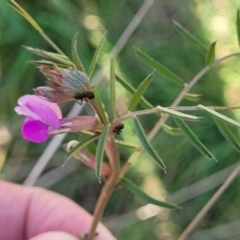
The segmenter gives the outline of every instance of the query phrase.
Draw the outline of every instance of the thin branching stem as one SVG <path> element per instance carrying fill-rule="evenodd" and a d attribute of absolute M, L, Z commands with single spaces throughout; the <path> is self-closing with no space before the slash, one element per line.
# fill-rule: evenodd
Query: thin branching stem
<path fill-rule="evenodd" d="M 184 97 L 185 94 L 189 92 L 194 85 L 211 69 L 215 66 L 217 65 L 224 60 L 225 60 L 232 57 L 239 56 L 240 54 L 240 52 L 235 52 L 237 53 L 230 54 L 221 58 L 215 60 L 213 64 L 210 66 L 206 66 L 192 78 L 188 84 L 186 84 L 182 91 L 179 94 L 171 106 L 172 107 L 177 107 Z M 168 114 L 164 114 L 166 115 L 162 116 L 153 128 L 148 135 L 149 140 L 153 139 L 154 137 L 161 128 L 168 118 L 169 116 Z"/>
<path fill-rule="evenodd" d="M 235 170 L 234 168 L 234 170 L 225 181 L 223 184 L 215 193 L 210 199 L 204 206 L 191 222 L 179 237 L 178 240 L 184 240 L 189 234 L 196 226 L 199 222 L 209 210 L 213 205 L 219 198 L 223 193 L 231 184 L 233 181 L 238 175 L 240 171 L 240 163 Z"/>
<path fill-rule="evenodd" d="M 198 106 L 179 106 L 175 107 L 170 107 L 167 109 L 171 109 L 177 111 L 203 111 L 205 110 Z M 222 111 L 231 110 L 236 110 L 240 109 L 240 106 L 207 106 L 207 108 L 214 110 Z"/>
<path fill-rule="evenodd" d="M 101 219 L 107 203 L 117 184 L 119 180 L 120 162 L 119 153 L 118 148 L 115 142 L 114 135 L 111 133 L 109 137 L 109 141 L 106 143 L 106 147 L 105 148 L 109 161 L 112 171 L 110 178 L 107 180 L 102 189 L 99 197 L 96 204 L 93 216 L 93 220 L 90 231 L 89 231 L 87 240 L 91 240 L 94 238 L 97 225 Z"/>

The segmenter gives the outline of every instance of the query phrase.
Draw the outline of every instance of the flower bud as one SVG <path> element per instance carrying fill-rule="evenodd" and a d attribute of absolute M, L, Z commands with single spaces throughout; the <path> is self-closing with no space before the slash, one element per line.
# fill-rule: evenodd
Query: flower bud
<path fill-rule="evenodd" d="M 73 97 L 65 92 L 65 93 L 56 89 L 49 87 L 44 86 L 40 87 L 36 87 L 38 88 L 34 89 L 34 93 L 38 96 L 40 96 L 44 98 L 46 100 L 52 102 L 62 102 L 71 100 L 75 99 Z"/>
<path fill-rule="evenodd" d="M 49 89 L 37 89 L 37 93 L 41 95 L 47 96 L 47 99 L 52 99 L 57 102 L 63 101 L 74 100 L 80 100 L 80 101 L 84 100 L 88 101 L 94 98 L 94 95 L 92 91 L 93 86 L 90 83 L 86 74 L 76 69 L 72 69 L 58 68 L 52 69 L 45 65 L 38 67 L 42 73 L 47 77 L 49 86 L 52 88 L 51 90 Z M 53 92 L 52 90 L 56 90 Z"/>

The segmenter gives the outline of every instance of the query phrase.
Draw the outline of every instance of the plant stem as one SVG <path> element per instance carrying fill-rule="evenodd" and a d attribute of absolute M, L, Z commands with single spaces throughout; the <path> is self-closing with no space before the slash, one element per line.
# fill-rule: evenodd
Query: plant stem
<path fill-rule="evenodd" d="M 226 59 L 240 55 L 240 52 L 235 52 L 237 53 L 230 54 L 226 56 L 215 60 L 214 63 L 210 66 L 206 66 L 198 73 L 192 78 L 188 84 L 186 84 L 182 91 L 179 94 L 171 106 L 172 107 L 177 107 L 183 98 L 185 94 L 189 92 L 189 91 L 201 78 L 204 75 L 211 69 L 215 66 L 219 64 L 221 62 Z M 165 115 L 160 118 L 160 119 L 153 128 L 148 135 L 148 139 L 151 140 L 153 139 L 156 134 L 161 128 L 170 115 L 166 114 Z"/>
<path fill-rule="evenodd" d="M 198 223 L 203 217 L 207 212 L 213 205 L 223 193 L 230 185 L 233 181 L 238 175 L 240 171 L 240 163 L 235 170 L 234 168 L 234 170 L 225 181 L 223 184 L 215 193 L 211 198 L 204 206 L 191 222 L 179 237 L 178 240 L 182 240 L 186 239 L 186 238 L 191 231 L 195 228 Z"/>
<path fill-rule="evenodd" d="M 198 106 L 179 106 L 177 107 L 170 107 L 168 108 L 176 111 L 204 111 L 204 109 L 203 109 Z M 207 106 L 207 108 L 220 111 L 232 110 L 236 110 L 240 109 L 240 106 Z"/>
<path fill-rule="evenodd" d="M 110 133 L 110 141 L 106 143 L 105 150 L 108 157 L 109 161 L 112 171 L 110 178 L 107 180 L 102 189 L 100 195 L 98 199 L 95 207 L 93 216 L 93 220 L 88 236 L 87 240 L 91 240 L 94 238 L 97 225 L 101 219 L 107 203 L 117 184 L 119 180 L 120 161 L 118 148 L 115 142 L 114 135 Z"/>

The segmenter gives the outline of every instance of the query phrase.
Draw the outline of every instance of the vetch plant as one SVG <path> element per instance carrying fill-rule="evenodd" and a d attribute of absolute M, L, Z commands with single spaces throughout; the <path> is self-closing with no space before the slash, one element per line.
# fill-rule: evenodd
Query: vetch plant
<path fill-rule="evenodd" d="M 202 155 L 211 160 L 216 160 L 213 155 L 186 123 L 186 121 L 200 121 L 201 117 L 183 113 L 185 111 L 201 111 L 211 115 L 225 138 L 236 150 L 240 151 L 239 143 L 227 126 L 228 124 L 240 129 L 240 123 L 221 114 L 215 110 L 235 109 L 231 107 L 212 107 L 200 105 L 187 107 L 178 106 L 184 98 L 193 102 L 199 101 L 201 94 L 194 94 L 190 93 L 191 88 L 211 69 L 224 60 L 240 54 L 239 52 L 228 55 L 219 59 L 215 59 L 215 50 L 216 42 L 212 43 L 208 49 L 204 47 L 179 24 L 174 21 L 174 26 L 179 33 L 206 55 L 206 66 L 187 83 L 163 65 L 136 47 L 137 55 L 153 70 L 136 89 L 135 89 L 115 72 L 114 59 L 111 60 L 110 75 L 110 110 L 107 114 L 96 86 L 91 85 L 91 76 L 101 51 L 105 36 L 104 35 L 94 55 L 88 70 L 86 71 L 76 50 L 77 37 L 73 37 L 72 50 L 72 60 L 63 53 L 48 37 L 32 17 L 13 0 L 11 6 L 29 22 L 42 36 L 57 53 L 50 52 L 30 47 L 25 48 L 43 59 L 30 61 L 37 66 L 47 79 L 47 86 L 41 86 L 34 89 L 35 95 L 26 95 L 19 98 L 18 105 L 14 110 L 20 115 L 24 115 L 26 118 L 22 126 L 22 134 L 25 139 L 37 143 L 45 142 L 50 136 L 67 132 L 83 132 L 89 136 L 80 142 L 73 140 L 63 146 L 67 152 L 65 160 L 75 157 L 80 160 L 87 166 L 95 170 L 98 181 L 103 178 L 105 182 L 94 210 L 92 226 L 85 238 L 89 240 L 94 238 L 96 228 L 98 223 L 101 219 L 106 205 L 110 197 L 119 185 L 127 188 L 138 197 L 149 203 L 171 209 L 181 208 L 173 203 L 161 201 L 151 197 L 125 176 L 131 165 L 128 160 L 121 166 L 119 149 L 118 144 L 127 145 L 129 143 L 119 142 L 115 137 L 124 130 L 124 120 L 133 119 L 133 128 L 142 146 L 136 146 L 135 150 L 145 151 L 154 162 L 167 174 L 167 167 L 164 161 L 151 144 L 151 140 L 161 128 L 173 136 L 184 134 L 190 142 Z M 170 107 L 153 106 L 142 96 L 151 82 L 155 71 L 174 83 L 182 86 L 182 90 Z M 92 107 L 95 115 L 81 116 L 76 116 L 69 118 L 63 118 L 57 103 L 66 101 L 78 101 L 80 105 L 84 101 Z M 116 90 L 115 86 L 116 80 L 132 95 L 128 105 L 128 112 L 118 117 L 116 111 Z M 146 134 L 138 117 L 150 114 L 156 114 L 161 116 L 159 120 L 149 134 Z M 88 151 L 88 145 L 97 141 L 95 155 Z M 168 117 L 172 117 L 176 124 L 173 128 L 165 123 Z M 144 110 L 134 111 L 139 104 Z M 107 156 L 108 162 L 103 162 L 104 152 Z M 239 30 L 240 23 L 238 15 L 237 25 Z"/>

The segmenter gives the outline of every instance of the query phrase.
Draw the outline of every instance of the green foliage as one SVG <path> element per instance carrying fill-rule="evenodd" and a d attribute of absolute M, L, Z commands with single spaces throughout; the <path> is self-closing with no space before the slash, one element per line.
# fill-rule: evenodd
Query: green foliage
<path fill-rule="evenodd" d="M 167 79 L 175 83 L 176 84 L 180 85 L 184 85 L 184 84 L 183 80 L 182 80 L 168 69 L 164 66 L 158 62 L 142 51 L 138 49 L 136 49 L 137 52 L 141 59 L 148 65 L 153 69 L 157 70 L 156 71 Z"/>
<path fill-rule="evenodd" d="M 93 91 L 95 98 L 97 107 L 96 109 L 98 110 L 98 114 L 101 120 L 104 124 L 107 124 L 109 122 L 107 114 L 104 109 L 104 107 L 102 103 L 101 98 L 96 88 L 94 88 Z"/>
<path fill-rule="evenodd" d="M 184 95 L 184 99 L 188 100 L 192 102 L 196 102 L 200 100 L 202 96 L 202 94 L 192 94 L 188 93 Z"/>
<path fill-rule="evenodd" d="M 90 79 L 92 75 L 92 74 L 98 60 L 100 54 L 102 50 L 103 44 L 105 40 L 106 32 L 102 37 L 99 44 L 96 49 L 92 59 L 88 70 L 88 75 Z"/>
<path fill-rule="evenodd" d="M 239 47 L 240 45 L 240 11 L 238 8 L 237 13 L 236 22 L 237 36 Z"/>
<path fill-rule="evenodd" d="M 141 189 L 135 184 L 133 182 L 126 178 L 123 178 L 120 183 L 127 188 L 135 195 L 141 199 L 146 202 L 160 207 L 172 209 L 180 208 L 180 207 L 172 203 L 168 202 L 166 202 L 155 199 L 148 195 Z"/>
<path fill-rule="evenodd" d="M 110 70 L 110 99 L 111 111 L 111 115 L 110 115 L 112 120 L 115 120 L 116 116 L 116 96 L 115 81 L 116 81 L 115 78 L 115 68 L 114 61 L 115 61 L 112 57 L 111 61 Z"/>
<path fill-rule="evenodd" d="M 178 128 L 174 128 L 169 126 L 170 125 L 164 124 L 163 126 L 163 130 L 169 134 L 173 136 L 181 136 L 182 135 L 182 131 Z"/>
<path fill-rule="evenodd" d="M 215 57 L 215 51 L 216 41 L 214 42 L 209 46 L 205 61 L 206 61 L 207 66 L 208 65 L 212 65 L 214 61 Z"/>
<path fill-rule="evenodd" d="M 134 93 L 135 95 L 136 90 L 125 80 L 124 80 L 118 76 L 116 76 L 116 79 L 128 92 L 133 95 Z M 142 95 L 139 101 L 139 103 L 144 109 L 153 108 L 153 107 Z"/>
<path fill-rule="evenodd" d="M 235 127 L 240 128 L 240 123 L 234 120 L 219 113 L 214 110 L 211 109 L 202 105 L 199 105 L 199 107 L 203 109 L 211 115 L 216 118 L 220 119 L 220 120 L 225 122 L 227 124 L 231 125 Z"/>
<path fill-rule="evenodd" d="M 175 118 L 175 121 L 177 125 L 181 130 L 185 136 L 195 148 L 207 158 L 211 160 L 214 159 L 215 161 L 215 158 L 211 153 L 203 144 L 199 139 L 188 126 L 183 120 Z"/>
<path fill-rule="evenodd" d="M 72 55 L 73 61 L 77 69 L 84 72 L 85 73 L 86 73 L 85 69 L 79 56 L 77 50 L 77 46 L 78 34 L 76 33 L 72 41 Z M 89 78 L 91 77 L 88 74 Z"/>
<path fill-rule="evenodd" d="M 136 117 L 134 120 L 134 127 L 136 134 L 138 137 L 140 141 L 143 148 L 146 152 L 156 163 L 160 168 L 162 168 L 165 173 L 166 173 L 166 166 L 163 161 L 154 149 L 150 142 L 148 140 L 146 134 L 145 134 L 140 122 L 139 121 Z"/>
<path fill-rule="evenodd" d="M 152 73 L 148 75 L 138 87 L 134 93 L 131 99 L 130 100 L 128 107 L 129 112 L 134 110 L 141 99 L 143 94 L 148 87 L 150 83 L 152 80 L 154 72 L 152 72 Z"/>
<path fill-rule="evenodd" d="M 181 36 L 185 39 L 194 47 L 201 53 L 204 55 L 206 54 L 207 50 L 201 42 L 192 34 L 187 30 L 179 23 L 177 21 L 173 21 L 173 25 L 174 27 Z"/>
<path fill-rule="evenodd" d="M 96 151 L 96 174 L 99 180 L 100 181 L 102 165 L 103 158 L 104 152 L 104 147 L 106 143 L 110 129 L 110 124 L 107 124 L 104 128 L 101 134 L 100 135 L 97 146 Z"/>
<path fill-rule="evenodd" d="M 218 128 L 227 141 L 239 152 L 240 152 L 240 145 L 238 141 L 234 135 L 230 130 L 227 125 L 226 125 L 224 121 L 217 119 L 219 118 L 214 118 L 214 120 Z"/>

